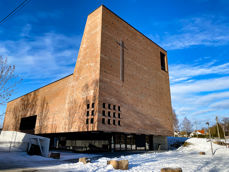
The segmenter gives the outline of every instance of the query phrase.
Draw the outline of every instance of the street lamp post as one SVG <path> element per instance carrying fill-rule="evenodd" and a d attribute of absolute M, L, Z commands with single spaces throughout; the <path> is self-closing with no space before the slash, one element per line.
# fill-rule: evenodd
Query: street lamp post
<path fill-rule="evenodd" d="M 209 135 L 211 148 L 212 155 L 213 155 L 213 151 L 212 142 L 210 130 L 209 126 L 209 122 L 206 122 L 206 123 L 208 126 Z"/>

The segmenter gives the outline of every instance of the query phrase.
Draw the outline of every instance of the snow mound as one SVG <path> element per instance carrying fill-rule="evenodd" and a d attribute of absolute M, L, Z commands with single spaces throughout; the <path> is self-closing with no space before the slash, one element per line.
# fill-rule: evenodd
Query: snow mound
<path fill-rule="evenodd" d="M 191 143 L 188 147 L 181 147 L 176 150 L 164 152 L 148 152 L 140 154 L 135 154 L 112 158 L 104 157 L 94 159 L 91 163 L 86 164 L 74 162 L 75 163 L 70 163 L 63 160 L 70 158 L 84 157 L 86 156 L 93 159 L 92 157 L 97 156 L 94 154 L 88 154 L 66 153 L 62 152 L 62 159 L 60 160 L 48 159 L 48 158 L 33 156 L 32 157 L 25 154 L 13 152 L 14 153 L 8 153 L 4 152 L 4 154 L 0 153 L 0 166 L 10 162 L 12 166 L 20 165 L 20 163 L 25 167 L 31 167 L 35 170 L 58 171 L 65 172 L 70 171 L 95 172 L 93 171 L 100 172 L 112 171 L 116 172 L 122 170 L 115 170 L 111 165 L 107 165 L 107 161 L 115 159 L 117 160 L 126 159 L 129 161 L 129 170 L 125 171 L 142 172 L 159 172 L 163 168 L 169 167 L 174 168 L 180 167 L 185 172 L 214 172 L 228 172 L 229 166 L 229 149 L 224 146 L 218 145 L 213 143 L 214 156 L 212 156 L 210 147 L 210 143 L 208 139 L 196 138 L 191 138 L 185 141 Z M 199 152 L 206 152 L 206 155 L 200 155 Z"/>
<path fill-rule="evenodd" d="M 192 143 L 186 147 L 181 146 L 183 147 L 178 148 L 178 151 L 185 152 L 206 152 L 206 154 L 212 154 L 211 152 L 211 148 L 210 141 L 209 139 L 201 138 L 191 138 L 187 140 L 185 140 L 187 141 L 185 142 Z M 216 154 L 220 154 L 224 152 L 225 150 L 228 151 L 229 149 L 227 150 L 225 146 L 223 146 L 216 144 L 212 143 L 213 147 L 213 152 Z"/>

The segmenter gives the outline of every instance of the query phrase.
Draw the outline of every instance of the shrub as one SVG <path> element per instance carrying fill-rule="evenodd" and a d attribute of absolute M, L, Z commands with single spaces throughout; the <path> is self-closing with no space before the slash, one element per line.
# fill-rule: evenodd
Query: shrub
<path fill-rule="evenodd" d="M 193 144 L 189 142 L 184 142 L 183 147 L 187 147 Z"/>

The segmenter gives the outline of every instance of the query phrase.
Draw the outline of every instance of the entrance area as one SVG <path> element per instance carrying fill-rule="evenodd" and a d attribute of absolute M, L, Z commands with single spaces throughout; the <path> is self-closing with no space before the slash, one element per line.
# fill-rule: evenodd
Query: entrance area
<path fill-rule="evenodd" d="M 21 118 L 20 127 L 21 128 L 19 128 L 21 132 L 32 134 L 34 134 L 35 124 L 36 126 L 36 120 L 37 116 L 35 115 L 33 116 L 32 116 Z"/>
<path fill-rule="evenodd" d="M 78 152 L 101 152 L 130 151 L 143 151 L 158 150 L 159 148 L 162 150 L 166 150 L 167 138 L 164 136 L 142 135 L 131 134 L 121 133 L 115 133 L 95 132 L 82 132 L 78 133 L 67 133 L 51 134 L 41 135 L 50 138 L 50 149 L 57 149 L 72 150 Z"/>

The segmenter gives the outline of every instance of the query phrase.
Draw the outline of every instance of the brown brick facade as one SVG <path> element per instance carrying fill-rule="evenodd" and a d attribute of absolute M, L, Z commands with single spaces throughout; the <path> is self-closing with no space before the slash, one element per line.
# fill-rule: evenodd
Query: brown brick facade
<path fill-rule="evenodd" d="M 73 74 L 67 77 L 14 100 L 8 103 L 3 128 L 3 130 L 19 130 L 20 122 L 22 117 L 37 115 L 35 130 L 35 134 L 56 133 L 91 131 L 117 132 L 166 136 L 173 134 L 172 119 L 172 113 L 168 72 L 161 69 L 160 52 L 166 55 L 166 51 L 161 48 L 124 21 L 105 7 L 101 6 L 88 16 L 79 52 L 75 69 Z M 122 42 L 125 47 L 122 49 L 120 45 Z"/>

